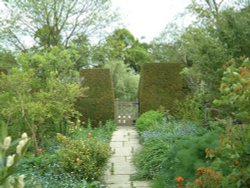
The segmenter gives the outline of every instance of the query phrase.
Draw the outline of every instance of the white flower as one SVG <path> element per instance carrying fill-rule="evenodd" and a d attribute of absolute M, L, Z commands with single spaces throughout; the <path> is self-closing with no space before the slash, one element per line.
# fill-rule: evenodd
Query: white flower
<path fill-rule="evenodd" d="M 15 154 L 13 155 L 11 155 L 7 157 L 7 159 L 6 166 L 9 167 L 13 165 L 14 164 L 14 160 Z"/>
<path fill-rule="evenodd" d="M 14 186 L 13 186 L 15 182 L 15 181 L 14 177 L 10 176 L 9 176 L 8 180 L 8 184 L 9 188 L 14 188 Z"/>
<path fill-rule="evenodd" d="M 26 142 L 25 140 L 21 140 L 17 146 L 16 149 L 16 153 L 19 155 L 21 155 L 23 147 L 25 146 Z"/>
<path fill-rule="evenodd" d="M 22 139 L 23 140 L 19 141 L 19 143 L 16 148 L 16 153 L 19 155 L 21 155 L 23 147 L 27 144 L 28 140 L 29 140 L 27 135 L 28 134 L 24 133 L 22 135 Z"/>
<path fill-rule="evenodd" d="M 9 136 L 5 138 L 4 141 L 3 145 L 3 149 L 6 150 L 9 148 L 11 141 L 11 137 Z"/>
<path fill-rule="evenodd" d="M 21 138 L 26 139 L 28 138 L 27 133 L 24 132 L 21 137 Z"/>
<path fill-rule="evenodd" d="M 24 188 L 25 182 L 24 184 L 24 180 L 25 176 L 24 175 L 20 175 L 18 178 L 18 188 Z"/>

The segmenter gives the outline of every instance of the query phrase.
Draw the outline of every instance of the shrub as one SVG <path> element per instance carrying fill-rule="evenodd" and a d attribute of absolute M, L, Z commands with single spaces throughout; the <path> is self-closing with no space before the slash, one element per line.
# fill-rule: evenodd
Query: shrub
<path fill-rule="evenodd" d="M 240 66 L 237 65 L 237 61 L 233 59 L 227 63 L 231 66 L 224 65 L 225 70 L 221 81 L 220 90 L 220 97 L 216 100 L 214 100 L 214 104 L 215 104 L 221 108 L 223 113 L 222 112 L 223 117 L 228 116 L 232 118 L 241 122 L 250 123 L 250 97 L 249 99 L 250 93 L 250 61 L 247 57 L 246 59 L 240 59 Z"/>
<path fill-rule="evenodd" d="M 211 165 L 211 167 L 222 172 L 224 177 L 223 182 L 222 181 L 224 187 L 250 187 L 250 165 L 249 167 L 250 161 L 250 132 L 249 125 L 245 125 L 237 126 L 228 125 L 226 129 L 222 135 L 218 146 L 215 148 L 214 153 L 215 159 Z"/>
<path fill-rule="evenodd" d="M 202 187 L 209 188 L 221 188 L 222 186 L 221 182 L 222 182 L 223 177 L 221 173 L 222 172 L 215 171 L 215 170 L 211 168 L 207 168 L 202 167 L 198 168 L 196 172 L 196 176 L 197 176 L 195 180 L 191 183 L 190 182 L 185 185 L 186 188 L 204 188 Z"/>
<path fill-rule="evenodd" d="M 164 114 L 156 111 L 151 110 L 151 111 L 146 112 L 139 117 L 136 122 L 136 127 L 138 131 L 142 132 L 148 130 L 154 126 L 155 124 L 162 123 L 163 121 Z"/>
<path fill-rule="evenodd" d="M 66 172 L 72 173 L 79 179 L 84 179 L 89 180 L 98 179 L 102 175 L 104 167 L 111 153 L 108 144 L 101 143 L 95 139 L 91 138 L 87 141 L 80 139 L 71 139 L 59 134 L 57 136 L 59 140 L 62 144 L 58 151 L 59 160 L 62 167 Z"/>

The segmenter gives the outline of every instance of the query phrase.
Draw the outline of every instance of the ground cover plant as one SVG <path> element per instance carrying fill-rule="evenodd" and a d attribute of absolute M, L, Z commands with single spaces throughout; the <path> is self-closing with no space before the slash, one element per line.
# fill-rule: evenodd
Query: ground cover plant
<path fill-rule="evenodd" d="M 85 128 L 80 126 L 73 128 L 67 136 L 63 135 L 59 133 L 49 140 L 48 145 L 44 145 L 38 149 L 38 152 L 37 156 L 29 152 L 22 161 L 19 167 L 19 173 L 26 175 L 25 181 L 27 186 L 34 187 L 100 187 L 104 185 L 100 180 L 107 161 L 111 154 L 108 144 L 112 134 L 115 129 L 114 123 L 110 121 L 101 127 L 97 129 L 90 126 Z"/>

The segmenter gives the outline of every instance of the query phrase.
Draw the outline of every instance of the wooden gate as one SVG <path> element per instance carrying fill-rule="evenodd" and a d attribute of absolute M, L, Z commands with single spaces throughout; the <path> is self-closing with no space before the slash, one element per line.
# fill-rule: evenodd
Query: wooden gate
<path fill-rule="evenodd" d="M 121 101 L 117 99 L 116 98 L 115 105 L 115 118 L 117 125 L 134 125 L 138 115 L 138 101 L 131 102 L 125 101 Z"/>

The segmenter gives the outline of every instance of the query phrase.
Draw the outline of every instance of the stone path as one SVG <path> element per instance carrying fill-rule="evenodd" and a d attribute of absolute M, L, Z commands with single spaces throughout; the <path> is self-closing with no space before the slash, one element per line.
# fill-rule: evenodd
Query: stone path
<path fill-rule="evenodd" d="M 108 168 L 105 173 L 104 180 L 107 185 L 108 188 L 149 188 L 149 182 L 141 181 L 130 181 L 130 175 L 134 174 L 136 172 L 135 168 L 132 163 L 131 159 L 134 152 L 140 147 L 138 138 L 138 134 L 133 126 L 119 126 L 115 132 L 113 133 L 112 138 L 110 144 L 111 149 L 112 147 L 113 154 L 110 160 L 109 161 Z"/>

